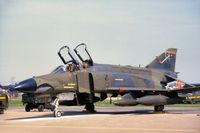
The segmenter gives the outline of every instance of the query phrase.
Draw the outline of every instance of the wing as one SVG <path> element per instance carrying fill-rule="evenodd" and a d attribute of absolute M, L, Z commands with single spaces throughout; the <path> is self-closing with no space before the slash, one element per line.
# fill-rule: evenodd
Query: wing
<path fill-rule="evenodd" d="M 158 92 L 162 93 L 160 92 L 169 92 L 167 93 L 171 92 L 184 93 L 190 93 L 196 91 L 200 91 L 200 87 L 198 86 L 196 87 L 190 87 L 182 88 L 166 89 L 161 89 L 151 88 L 147 88 L 131 87 L 112 87 L 107 89 L 109 93 L 110 92 L 117 92 L 121 93 L 134 92 L 154 92 L 154 93 Z"/>
<path fill-rule="evenodd" d="M 193 87 L 189 87 L 178 89 L 180 88 L 174 88 L 176 89 L 170 91 L 175 91 L 181 93 L 191 93 L 196 91 L 200 91 L 200 87 L 199 86 L 195 86 Z"/>
<path fill-rule="evenodd" d="M 135 92 L 137 91 L 138 92 L 169 92 L 172 90 L 162 89 L 148 88 L 133 87 L 110 87 L 112 88 L 107 88 L 107 91 L 110 92 L 115 92 L 124 93 L 136 91 Z"/>

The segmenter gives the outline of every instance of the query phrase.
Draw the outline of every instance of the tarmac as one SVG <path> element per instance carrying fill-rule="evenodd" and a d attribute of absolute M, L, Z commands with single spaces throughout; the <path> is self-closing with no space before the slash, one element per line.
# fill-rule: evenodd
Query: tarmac
<path fill-rule="evenodd" d="M 165 109 L 166 111 L 162 113 L 153 113 L 153 107 L 117 107 L 96 107 L 97 112 L 92 114 L 82 111 L 84 107 L 80 106 L 81 107 L 60 107 L 60 109 L 63 113 L 61 118 L 54 118 L 52 111 L 46 110 L 43 112 L 39 112 L 36 110 L 29 112 L 25 112 L 23 107 L 13 108 L 15 107 L 10 108 L 2 115 L 0 115 L 0 132 L 3 133 L 60 133 L 123 133 L 184 133 L 200 133 L 200 108 L 190 107 L 166 107 Z"/>

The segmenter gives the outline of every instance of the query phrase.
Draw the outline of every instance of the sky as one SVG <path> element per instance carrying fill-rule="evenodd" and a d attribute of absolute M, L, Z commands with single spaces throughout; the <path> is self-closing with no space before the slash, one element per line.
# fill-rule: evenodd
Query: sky
<path fill-rule="evenodd" d="M 187 82 L 200 83 L 200 32 L 200 0 L 75 0 L 47 0 L 0 0 L 0 84 L 6 84 L 13 82 L 17 82 L 35 76 L 50 73 L 56 66 L 63 64 L 57 54 L 60 47 L 67 44 L 72 49 L 81 43 L 86 43 L 89 51 L 95 63 L 128 65 L 137 66 L 145 66 L 153 60 L 158 55 L 168 48 L 178 48 L 176 71 L 180 73 L 179 78 Z"/>

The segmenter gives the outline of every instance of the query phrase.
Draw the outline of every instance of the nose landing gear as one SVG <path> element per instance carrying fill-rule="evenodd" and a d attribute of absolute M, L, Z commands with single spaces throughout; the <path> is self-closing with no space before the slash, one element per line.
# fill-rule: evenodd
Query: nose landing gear
<path fill-rule="evenodd" d="M 54 109 L 53 112 L 53 116 L 56 117 L 61 117 L 62 113 L 58 108 L 59 104 L 59 98 L 57 97 L 53 97 L 51 103 L 50 103 Z"/>
<path fill-rule="evenodd" d="M 54 117 L 61 117 L 62 113 L 60 112 L 62 111 L 56 110 L 55 109 L 53 113 Z"/>

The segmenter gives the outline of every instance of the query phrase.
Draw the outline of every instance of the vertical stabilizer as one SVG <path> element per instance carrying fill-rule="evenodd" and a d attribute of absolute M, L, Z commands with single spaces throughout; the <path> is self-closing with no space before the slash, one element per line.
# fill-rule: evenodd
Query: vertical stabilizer
<path fill-rule="evenodd" d="M 147 64 L 146 68 L 158 69 L 161 69 L 170 71 L 175 72 L 175 68 L 176 58 L 177 49 L 175 48 L 170 48 L 168 49 L 155 59 L 148 65 Z"/>

